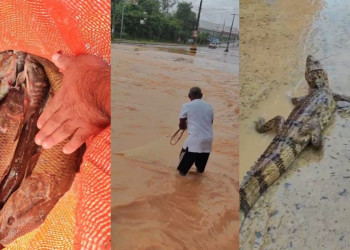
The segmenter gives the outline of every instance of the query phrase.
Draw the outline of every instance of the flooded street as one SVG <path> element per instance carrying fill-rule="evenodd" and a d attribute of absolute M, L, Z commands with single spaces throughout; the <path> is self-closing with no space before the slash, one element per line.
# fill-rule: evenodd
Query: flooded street
<path fill-rule="evenodd" d="M 227 249 L 238 248 L 238 122 L 239 106 L 238 63 L 238 50 L 233 48 L 228 55 L 224 55 L 223 48 L 212 50 L 200 47 L 196 56 L 189 55 L 183 47 L 163 48 L 147 46 L 112 44 L 112 226 L 112 248 L 120 250 L 139 249 Z M 177 173 L 178 156 L 187 134 L 174 146 L 170 145 L 170 136 L 178 129 L 179 115 L 182 104 L 189 101 L 187 97 L 188 91 L 192 86 L 199 86 L 203 92 L 203 99 L 212 105 L 214 110 L 214 135 L 213 148 L 204 175 L 198 175 L 192 167 L 187 177 L 180 177 Z"/>
<path fill-rule="evenodd" d="M 263 117 L 267 120 L 277 115 L 288 116 L 292 109 L 290 98 L 307 94 L 307 86 L 304 77 L 306 55 L 311 54 L 321 61 L 328 74 L 331 88 L 334 92 L 350 96 L 350 25 L 350 2 L 325 0 L 313 1 L 296 0 L 292 3 L 283 0 L 269 1 L 258 1 L 242 0 L 240 10 L 243 17 L 241 21 L 241 59 L 240 69 L 241 92 L 240 151 L 240 181 L 272 140 L 273 133 L 263 135 L 255 132 L 253 123 L 259 117 Z M 251 216 L 245 220 L 240 232 L 241 236 L 240 247 L 246 249 L 348 249 L 350 244 L 350 236 L 348 212 L 350 205 L 350 154 L 349 150 L 350 140 L 350 116 L 338 112 L 332 125 L 324 132 L 324 148 L 319 151 L 309 148 L 302 153 L 287 172 L 260 198 L 251 211 Z M 258 27 L 248 27 L 251 22 L 258 23 Z M 338 103 L 343 107 L 350 104 Z M 349 107 L 343 108 L 349 113 Z"/>

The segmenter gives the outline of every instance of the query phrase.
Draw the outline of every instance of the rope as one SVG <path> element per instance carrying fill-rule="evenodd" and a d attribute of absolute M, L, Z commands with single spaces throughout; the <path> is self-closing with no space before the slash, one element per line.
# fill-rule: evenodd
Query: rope
<path fill-rule="evenodd" d="M 183 131 L 179 134 L 179 133 L 181 129 L 178 129 L 172 136 L 170 140 L 170 144 L 172 145 L 176 145 L 177 143 L 181 138 L 185 130 L 181 130 Z"/>

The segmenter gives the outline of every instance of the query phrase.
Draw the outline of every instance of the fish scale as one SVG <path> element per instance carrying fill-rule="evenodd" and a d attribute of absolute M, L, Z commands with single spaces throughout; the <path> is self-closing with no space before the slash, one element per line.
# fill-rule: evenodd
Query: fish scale
<path fill-rule="evenodd" d="M 20 115 L 24 113 L 24 109 L 23 105 L 24 95 L 23 91 L 12 89 L 8 94 L 6 99 L 2 103 L 0 107 L 0 145 L 7 145 L 0 147 L 0 181 L 7 174 L 13 156 L 17 146 L 18 140 L 16 138 L 22 119 Z M 8 105 L 18 107 L 15 109 L 9 109 Z"/>
<path fill-rule="evenodd" d="M 30 56 L 26 56 L 26 54 L 19 52 L 14 53 L 21 56 L 18 60 L 24 69 L 24 72 L 26 76 L 26 85 L 16 84 L 25 94 L 25 98 L 29 99 L 25 106 L 23 116 L 24 114 L 23 127 L 21 123 L 19 130 L 19 137 L 16 149 L 11 161 L 9 170 L 5 177 L 1 180 L 0 187 L 0 210 L 15 190 L 17 190 L 24 178 L 30 174 L 36 162 L 39 149 L 41 148 L 34 143 L 34 138 L 38 131 L 37 125 L 37 121 L 39 117 L 47 96 L 49 85 L 46 78 L 44 69 L 39 65 L 34 63 L 30 60 Z M 16 67 L 18 70 L 18 62 Z"/>
<path fill-rule="evenodd" d="M 19 237 L 30 232 L 41 225 L 45 220 L 46 217 L 56 204 L 61 197 L 68 191 L 73 181 L 82 157 L 84 151 L 83 147 L 71 154 L 67 155 L 63 153 L 63 146 L 67 143 L 69 139 L 67 139 L 50 149 L 42 149 L 41 153 L 30 176 L 25 179 L 17 190 L 11 196 L 7 201 L 0 213 L 0 244 L 6 246 L 14 240 Z M 58 90 L 62 82 L 62 75 L 54 64 L 44 59 L 36 57 L 31 55 L 30 58 L 34 61 L 42 65 L 45 71 L 47 77 L 50 83 L 50 96 L 46 103 L 48 103 L 53 94 Z"/>
<path fill-rule="evenodd" d="M 311 89 L 311 93 L 301 99 L 300 103 L 296 103 L 296 106 L 282 126 L 282 130 L 278 133 L 262 155 L 247 174 L 244 178 L 240 186 L 240 214 L 242 223 L 255 203 L 259 198 L 283 173 L 287 171 L 297 157 L 310 142 L 312 143 L 312 135 L 316 133 L 317 123 L 321 132 L 330 124 L 336 109 L 336 102 L 331 91 L 328 86 L 328 78 L 320 63 L 311 56 L 307 57 L 305 77 Z M 304 135 L 303 130 L 307 131 L 310 126 L 314 127 Z M 262 132 L 268 132 L 269 128 Z"/>

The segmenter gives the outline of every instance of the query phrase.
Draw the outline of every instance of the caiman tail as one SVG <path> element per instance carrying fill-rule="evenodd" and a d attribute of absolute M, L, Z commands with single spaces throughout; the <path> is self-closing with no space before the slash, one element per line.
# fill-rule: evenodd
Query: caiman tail
<path fill-rule="evenodd" d="M 265 151 L 244 178 L 239 190 L 240 198 L 240 223 L 241 225 L 255 203 L 264 192 L 288 169 L 296 158 L 308 143 L 308 138 L 304 138 L 304 140 L 297 142 L 290 137 L 277 135 L 273 140 Z"/>

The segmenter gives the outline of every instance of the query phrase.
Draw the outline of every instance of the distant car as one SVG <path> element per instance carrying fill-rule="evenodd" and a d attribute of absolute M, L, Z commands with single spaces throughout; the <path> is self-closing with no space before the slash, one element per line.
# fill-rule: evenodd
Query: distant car
<path fill-rule="evenodd" d="M 217 48 L 217 47 L 216 43 L 210 43 L 209 46 L 209 48 L 215 48 L 213 49 Z"/>

